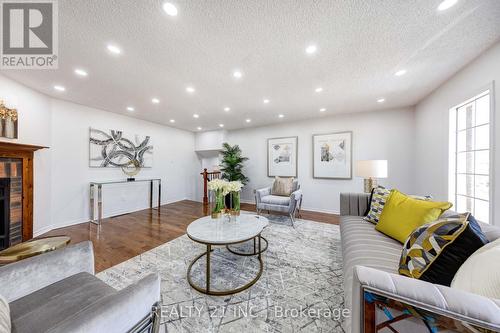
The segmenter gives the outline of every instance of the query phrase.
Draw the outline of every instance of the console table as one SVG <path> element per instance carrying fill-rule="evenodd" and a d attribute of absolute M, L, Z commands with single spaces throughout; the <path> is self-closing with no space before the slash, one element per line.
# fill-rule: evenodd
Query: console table
<path fill-rule="evenodd" d="M 154 183 L 156 182 L 158 186 L 158 196 L 157 209 L 159 209 L 161 204 L 161 178 L 153 178 L 151 179 L 137 179 L 132 181 L 124 180 L 104 181 L 100 181 L 90 182 L 90 214 L 91 222 L 95 224 L 100 225 L 102 218 L 103 203 L 102 202 L 102 189 L 103 185 L 120 184 L 127 184 L 141 182 L 150 182 L 150 194 L 149 198 L 150 202 L 150 208 L 153 209 L 153 191 Z M 97 206 L 98 214 L 96 220 L 95 216 L 96 196 L 97 198 Z M 97 190 L 97 196 L 96 193 L 96 188 Z"/>

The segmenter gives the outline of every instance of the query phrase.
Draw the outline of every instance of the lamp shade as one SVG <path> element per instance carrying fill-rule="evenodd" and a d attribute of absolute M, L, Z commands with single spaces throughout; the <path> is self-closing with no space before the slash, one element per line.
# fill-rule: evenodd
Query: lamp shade
<path fill-rule="evenodd" d="M 356 166 L 356 176 L 363 178 L 387 178 L 388 172 L 387 164 L 388 166 L 387 160 L 360 160 L 362 161 L 357 161 Z"/>

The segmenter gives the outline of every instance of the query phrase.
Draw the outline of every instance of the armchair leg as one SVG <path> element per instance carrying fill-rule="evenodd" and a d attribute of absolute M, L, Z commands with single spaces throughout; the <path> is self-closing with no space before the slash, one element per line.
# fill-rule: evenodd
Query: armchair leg
<path fill-rule="evenodd" d="M 293 228 L 295 228 L 294 221 L 295 223 L 295 220 L 294 213 L 290 213 L 289 215 L 291 222 Z"/>

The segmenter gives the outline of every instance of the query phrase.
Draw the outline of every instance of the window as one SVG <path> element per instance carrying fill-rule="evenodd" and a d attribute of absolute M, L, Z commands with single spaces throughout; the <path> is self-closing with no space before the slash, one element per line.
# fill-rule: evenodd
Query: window
<path fill-rule="evenodd" d="M 450 112 L 450 150 L 449 163 L 450 167 L 449 180 L 449 200 L 454 203 L 455 210 L 459 212 L 470 212 L 480 221 L 489 223 L 491 216 L 490 202 L 491 198 L 490 180 L 491 160 L 490 138 L 491 112 L 490 89 L 449 110 Z"/>

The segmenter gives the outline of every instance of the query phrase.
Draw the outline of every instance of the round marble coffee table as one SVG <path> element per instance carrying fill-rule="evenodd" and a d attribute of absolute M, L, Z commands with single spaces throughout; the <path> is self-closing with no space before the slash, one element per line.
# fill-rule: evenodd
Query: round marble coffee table
<path fill-rule="evenodd" d="M 190 264 L 187 271 L 187 278 L 189 283 L 195 290 L 208 295 L 222 296 L 234 294 L 242 291 L 248 288 L 258 281 L 263 271 L 263 263 L 261 255 L 263 251 L 261 248 L 261 234 L 263 230 L 269 223 L 266 217 L 250 214 L 241 214 L 240 216 L 232 217 L 230 221 L 226 216 L 215 220 L 208 216 L 193 221 L 187 228 L 187 234 L 190 239 L 196 242 L 206 245 L 206 251 L 197 256 Z M 253 239 L 256 246 L 253 254 L 244 253 L 240 254 L 234 251 L 232 253 L 240 255 L 257 255 L 259 262 L 259 271 L 254 279 L 242 286 L 235 289 L 225 290 L 211 290 L 210 285 L 210 269 L 212 246 L 226 246 L 229 250 L 229 245 L 247 242 Z M 206 256 L 206 281 L 205 288 L 195 284 L 191 278 L 191 273 L 192 267 L 202 256 Z"/>

